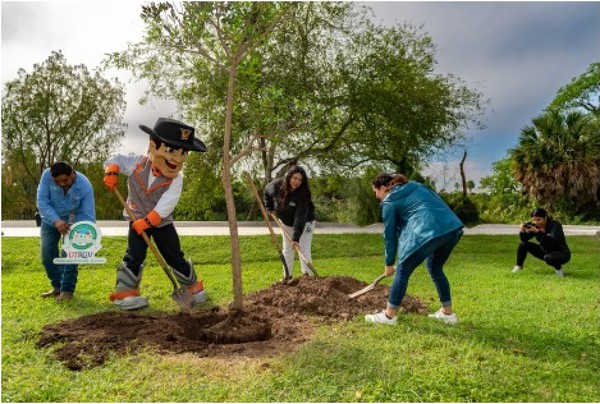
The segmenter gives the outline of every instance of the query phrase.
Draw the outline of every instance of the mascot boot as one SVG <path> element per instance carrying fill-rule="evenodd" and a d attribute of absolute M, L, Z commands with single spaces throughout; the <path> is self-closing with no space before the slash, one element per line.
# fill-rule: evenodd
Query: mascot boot
<path fill-rule="evenodd" d="M 176 278 L 182 287 L 186 289 L 191 293 L 193 298 L 194 304 L 199 303 L 205 302 L 207 298 L 203 285 L 203 282 L 198 280 L 194 269 L 192 261 L 189 259 L 187 262 L 189 269 L 189 275 L 186 276 L 181 273 L 175 269 L 173 269 Z"/>
<path fill-rule="evenodd" d="M 140 296 L 139 289 L 139 284 L 142 276 L 143 268 L 143 264 L 140 268 L 139 274 L 136 276 L 127 266 L 125 262 L 122 262 L 117 268 L 117 278 L 115 292 L 110 294 L 109 299 L 118 307 L 123 310 L 136 310 L 148 306 L 147 298 Z"/>

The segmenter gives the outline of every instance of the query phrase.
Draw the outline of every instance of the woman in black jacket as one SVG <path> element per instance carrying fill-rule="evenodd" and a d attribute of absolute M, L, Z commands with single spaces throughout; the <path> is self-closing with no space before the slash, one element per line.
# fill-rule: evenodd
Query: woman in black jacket
<path fill-rule="evenodd" d="M 522 270 L 527 253 L 531 253 L 535 257 L 544 261 L 555 269 L 555 273 L 560 277 L 564 277 L 564 272 L 562 265 L 568 262 L 572 256 L 566 240 L 561 223 L 555 220 L 543 208 L 537 208 L 531 214 L 531 221 L 521 224 L 520 229 L 520 237 L 521 241 L 517 251 L 517 262 L 512 272 L 515 273 Z M 539 242 L 537 244 L 529 241 L 534 238 Z"/>
<path fill-rule="evenodd" d="M 270 213 L 274 211 L 283 223 L 286 231 L 292 235 L 292 244 L 283 236 L 283 254 L 290 273 L 284 273 L 285 278 L 292 277 L 294 261 L 294 248 L 298 247 L 307 260 L 311 262 L 311 246 L 315 225 L 315 214 L 306 172 L 301 166 L 292 166 L 282 178 L 275 179 L 266 186 L 264 192 L 264 202 L 266 210 Z M 311 269 L 301 259 L 301 269 L 304 275 L 312 275 Z"/>

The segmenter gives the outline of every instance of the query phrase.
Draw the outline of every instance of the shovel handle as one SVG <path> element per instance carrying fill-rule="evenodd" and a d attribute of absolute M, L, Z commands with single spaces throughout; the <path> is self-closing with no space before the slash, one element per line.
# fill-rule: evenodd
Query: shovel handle
<path fill-rule="evenodd" d="M 289 269 L 281 248 L 278 241 L 277 237 L 271 224 L 266 210 L 263 204 L 257 189 L 249 173 L 245 171 L 244 176 L 248 185 L 255 197 L 257 203 L 260 209 L 271 236 L 271 239 L 277 250 L 284 267 L 285 275 L 286 279 L 287 278 L 291 277 L 291 273 Z"/>
<path fill-rule="evenodd" d="M 173 276 L 168 269 L 168 265 L 167 264 L 154 245 L 150 240 L 144 231 L 140 234 L 144 240 L 165 272 L 173 284 L 174 288 L 177 289 L 178 285 L 176 281 Z M 132 222 L 136 220 L 135 216 L 129 207 L 118 189 L 115 186 L 114 192 L 121 203 L 124 207 L 130 218 Z"/>

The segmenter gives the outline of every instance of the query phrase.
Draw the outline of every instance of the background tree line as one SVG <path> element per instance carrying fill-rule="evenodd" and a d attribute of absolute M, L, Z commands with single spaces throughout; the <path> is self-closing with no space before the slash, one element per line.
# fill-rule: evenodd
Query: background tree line
<path fill-rule="evenodd" d="M 370 179 L 381 170 L 397 171 L 434 186 L 420 171 L 437 151 L 462 146 L 463 134 L 471 127 L 483 127 L 480 118 L 486 103 L 480 94 L 456 77 L 434 74 L 435 46 L 428 34 L 409 24 L 386 28 L 373 25 L 369 8 L 353 3 L 232 3 L 189 2 L 154 4 L 143 8 L 141 16 L 147 26 L 146 37 L 124 51 L 111 54 L 103 66 L 129 69 L 138 78 L 150 81 L 147 97 L 168 97 L 178 101 L 182 119 L 195 125 L 210 151 L 204 155 L 192 154 L 186 167 L 184 193 L 175 215 L 180 220 L 228 220 L 228 211 L 222 173 L 230 171 L 231 198 L 238 219 L 255 219 L 257 209 L 240 176 L 242 170 L 249 170 L 262 186 L 297 162 L 312 170 L 311 181 L 319 219 L 367 224 L 380 220 L 378 207 L 370 189 Z M 89 177 L 95 187 L 98 219 L 118 219 L 121 210 L 102 186 L 102 162 L 116 150 L 127 126 L 123 123 L 124 91 L 121 83 L 104 79 L 99 72 L 91 75 L 85 66 L 69 66 L 59 50 L 28 73 L 21 69 L 18 79 L 5 85 L 2 100 L 2 219 L 34 218 L 36 186 L 42 170 L 55 160 L 68 160 Z M 534 205 L 543 205 L 575 221 L 598 220 L 600 146 L 598 120 L 599 66 L 594 63 L 586 72 L 559 90 L 554 102 L 522 132 L 519 144 L 501 161 L 495 163 L 492 175 L 481 180 L 481 194 L 445 191 L 441 193 L 466 221 L 515 221 Z M 231 95 L 230 121 L 224 120 L 226 94 Z M 226 128 L 229 132 L 229 153 L 224 152 Z"/>

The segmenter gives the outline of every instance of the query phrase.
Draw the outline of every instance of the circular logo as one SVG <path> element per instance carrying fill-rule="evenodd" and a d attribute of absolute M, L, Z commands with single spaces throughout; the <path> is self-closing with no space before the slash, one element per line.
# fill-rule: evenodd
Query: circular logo
<path fill-rule="evenodd" d="M 98 236 L 99 236 L 93 223 L 87 222 L 79 222 L 69 231 L 69 240 L 72 247 L 78 250 L 86 250 L 94 246 L 99 241 Z"/>

